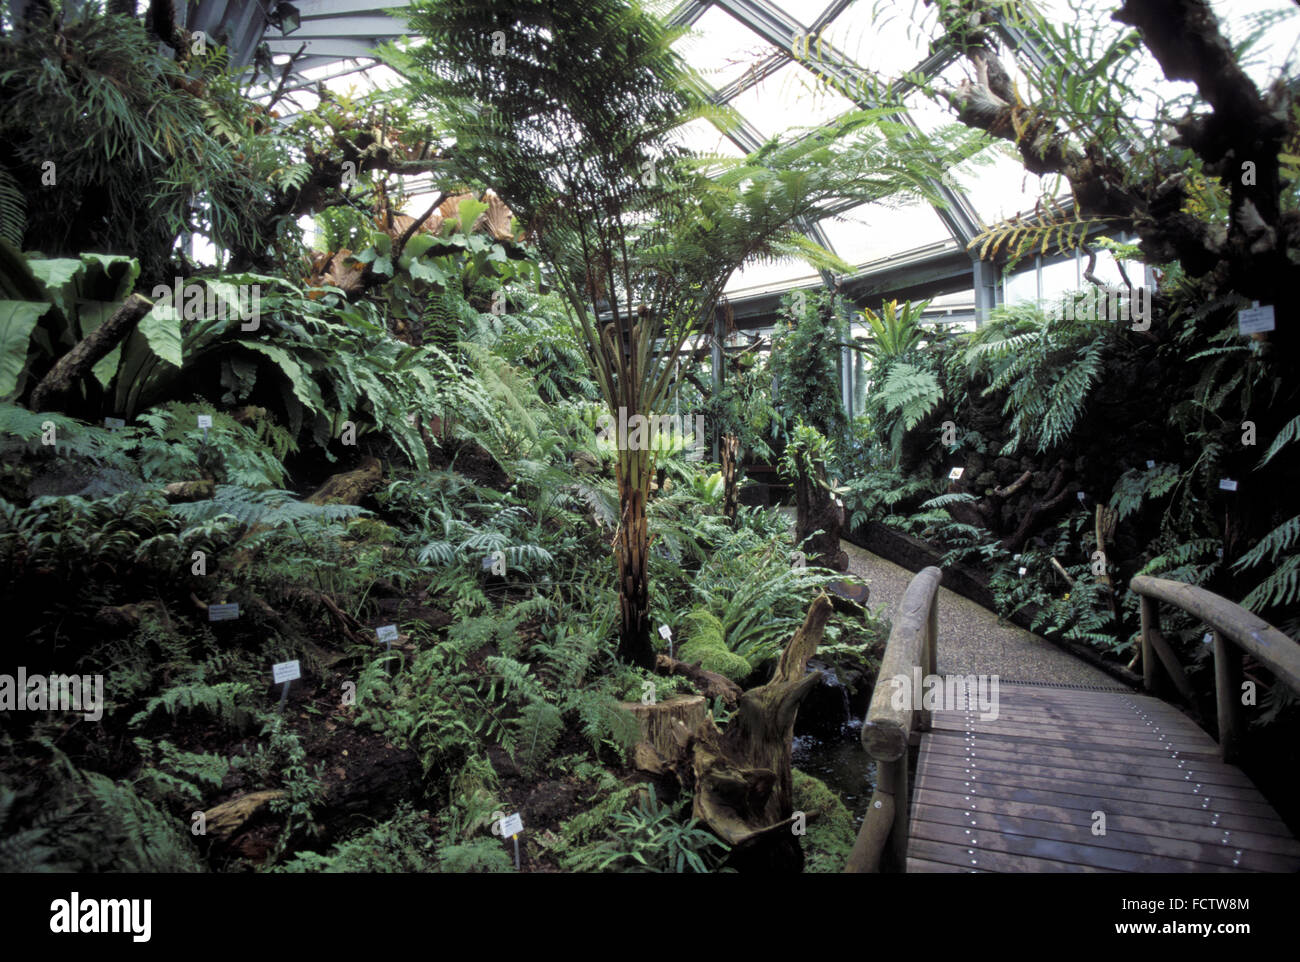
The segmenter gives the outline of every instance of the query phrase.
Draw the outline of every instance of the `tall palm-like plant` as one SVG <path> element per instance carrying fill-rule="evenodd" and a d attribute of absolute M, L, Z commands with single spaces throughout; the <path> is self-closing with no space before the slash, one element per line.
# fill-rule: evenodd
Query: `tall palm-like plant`
<path fill-rule="evenodd" d="M 820 266 L 843 270 L 845 266 L 793 230 L 799 219 L 825 217 L 836 202 L 926 191 L 926 184 L 980 145 L 959 135 L 944 150 L 905 135 L 882 113 L 859 113 L 793 144 L 772 142 L 741 162 L 695 157 L 678 146 L 671 132 L 685 122 L 704 116 L 725 127 L 734 118 L 711 102 L 697 78 L 670 46 L 679 35 L 632 0 L 418 0 L 408 11 L 408 24 L 425 39 L 406 53 L 391 52 L 389 62 L 410 75 L 413 89 L 455 139 L 446 152 L 448 174 L 494 187 L 521 217 L 552 267 L 550 277 L 566 296 L 596 381 L 612 417 L 633 427 L 660 406 L 673 389 L 677 354 L 688 336 L 705 328 L 729 275 L 749 258 L 801 256 Z M 616 541 L 622 621 L 619 656 L 644 666 L 653 663 L 648 610 L 646 509 L 655 456 L 647 446 L 620 443 L 616 471 L 621 513 Z"/>

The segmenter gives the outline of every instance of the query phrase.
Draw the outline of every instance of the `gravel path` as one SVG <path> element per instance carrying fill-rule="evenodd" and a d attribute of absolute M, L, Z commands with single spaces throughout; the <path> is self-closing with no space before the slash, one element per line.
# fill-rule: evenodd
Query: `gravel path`
<path fill-rule="evenodd" d="M 942 586 L 939 595 L 939 645 L 936 658 L 939 674 L 997 674 L 1000 680 L 1037 683 L 1100 686 L 1123 690 L 1114 679 L 1032 633 L 1010 624 L 1000 623 L 996 614 Z M 867 579 L 870 584 L 870 603 L 873 608 L 884 607 L 891 616 L 913 574 L 903 568 L 845 541 L 840 544 L 849 555 L 851 572 Z"/>

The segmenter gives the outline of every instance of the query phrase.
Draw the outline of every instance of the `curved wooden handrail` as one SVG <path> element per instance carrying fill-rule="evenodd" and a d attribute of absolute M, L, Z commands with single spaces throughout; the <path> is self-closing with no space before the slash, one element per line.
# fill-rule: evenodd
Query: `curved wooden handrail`
<path fill-rule="evenodd" d="M 937 596 L 942 577 L 941 569 L 931 566 L 916 574 L 907 587 L 894 619 L 861 735 L 864 746 L 877 763 L 877 782 L 866 816 L 846 866 L 845 873 L 879 872 L 884 861 L 901 872 L 905 864 L 908 835 L 908 748 L 913 730 L 929 730 L 929 712 L 905 698 L 903 707 L 894 705 L 895 677 L 908 679 L 909 685 L 916 669 L 923 675 L 934 675 L 937 638 Z"/>
<path fill-rule="evenodd" d="M 1277 678 L 1294 690 L 1300 691 L 1300 644 L 1250 611 L 1199 586 L 1147 576 L 1136 576 L 1130 582 L 1130 588 L 1138 595 L 1170 604 L 1187 612 L 1217 631 L 1271 670 Z"/>
<path fill-rule="evenodd" d="M 1241 714 L 1241 655 L 1244 651 L 1272 671 L 1279 682 L 1300 692 L 1300 644 L 1246 609 L 1201 587 L 1175 581 L 1139 575 L 1130 580 L 1130 588 L 1141 597 L 1143 671 L 1145 689 L 1155 690 L 1158 680 L 1156 673 L 1157 663 L 1162 664 L 1175 686 L 1187 701 L 1194 702 L 1194 694 L 1182 668 L 1159 628 L 1158 602 L 1170 603 L 1213 628 L 1217 720 L 1221 753 L 1226 762 L 1236 758 L 1244 731 Z"/>

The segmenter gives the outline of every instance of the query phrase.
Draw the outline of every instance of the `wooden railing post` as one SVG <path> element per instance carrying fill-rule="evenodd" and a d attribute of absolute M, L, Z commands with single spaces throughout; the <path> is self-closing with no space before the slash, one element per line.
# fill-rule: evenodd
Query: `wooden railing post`
<path fill-rule="evenodd" d="M 1217 720 L 1222 761 L 1233 762 L 1239 756 L 1242 730 L 1241 699 L 1241 652 L 1223 637 L 1217 629 L 1213 633 L 1215 671 Z"/>
<path fill-rule="evenodd" d="M 891 852 L 892 870 L 900 873 L 905 871 L 910 831 L 909 819 L 910 803 L 908 782 L 909 778 L 908 754 L 904 752 L 898 760 L 878 766 L 878 778 L 884 782 L 886 790 L 892 794 L 895 800 L 893 825 L 889 840 L 889 851 Z"/>
<path fill-rule="evenodd" d="M 1252 612 L 1199 586 L 1141 575 L 1131 579 L 1130 589 L 1141 597 L 1141 606 L 1145 687 L 1150 690 L 1156 680 L 1155 665 L 1157 657 L 1181 695 L 1195 709 L 1195 694 L 1175 653 L 1158 628 L 1157 603 L 1162 602 L 1175 606 L 1211 628 L 1215 662 L 1216 708 L 1221 755 L 1226 762 L 1239 757 L 1244 732 L 1241 698 L 1242 658 L 1244 653 L 1274 673 L 1277 682 L 1300 693 L 1300 645 Z"/>
<path fill-rule="evenodd" d="M 1151 642 L 1151 633 L 1159 629 L 1159 616 L 1157 602 L 1153 599 L 1141 596 L 1141 647 L 1144 690 L 1154 693 L 1156 682 L 1156 661 Z"/>

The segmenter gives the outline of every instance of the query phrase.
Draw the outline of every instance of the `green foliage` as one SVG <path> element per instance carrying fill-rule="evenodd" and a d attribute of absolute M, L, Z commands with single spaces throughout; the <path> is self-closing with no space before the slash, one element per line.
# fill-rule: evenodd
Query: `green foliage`
<path fill-rule="evenodd" d="M 1251 569 L 1266 563 L 1272 566 L 1265 580 L 1253 588 L 1241 603 L 1247 608 L 1258 611 L 1271 607 L 1293 606 L 1300 597 L 1300 551 L 1295 550 L 1300 543 L 1300 514 L 1278 525 L 1236 562 L 1235 567 L 1242 570 Z"/>
<path fill-rule="evenodd" d="M 837 313 L 833 296 L 822 292 L 783 295 L 782 310 L 786 316 L 774 331 L 769 371 L 776 380 L 775 399 L 782 417 L 787 424 L 802 423 L 814 428 L 827 438 L 839 439 L 847 428 L 839 392 L 838 361 L 846 323 Z"/>
<path fill-rule="evenodd" d="M 302 852 L 271 870 L 278 873 L 420 873 L 438 870 L 437 844 L 432 834 L 429 816 L 416 810 L 409 801 L 402 801 L 390 818 L 335 845 L 328 853 Z"/>
<path fill-rule="evenodd" d="M 1161 497 L 1170 492 L 1180 480 L 1181 474 L 1175 465 L 1158 464 L 1152 469 L 1141 470 L 1134 468 L 1124 473 L 1116 483 L 1109 505 L 1117 510 L 1119 522 L 1136 513 L 1148 502 Z"/>
<path fill-rule="evenodd" d="M 704 670 L 715 672 L 740 683 L 752 672 L 753 666 L 744 658 L 732 653 L 728 647 L 722 622 L 713 614 L 706 609 L 696 608 L 685 617 L 689 632 L 686 641 L 681 645 L 679 656 L 682 660 L 691 663 L 699 663 Z"/>
<path fill-rule="evenodd" d="M 144 761 L 139 783 L 143 783 L 149 793 L 163 802 L 173 801 L 201 806 L 206 794 L 221 787 L 231 768 L 230 760 L 222 756 L 210 753 L 197 753 L 180 750 L 165 740 L 152 741 L 142 738 L 134 738 L 134 745 Z"/>
<path fill-rule="evenodd" d="M 697 825 L 694 817 L 682 824 L 672 807 L 659 803 L 654 785 L 648 785 L 638 803 L 629 810 L 612 812 L 608 819 L 614 824 L 607 832 L 607 839 L 579 850 L 567 858 L 567 867 L 572 871 L 690 872 L 703 873 L 716 871 L 722 857 L 731 847 Z"/>
<path fill-rule="evenodd" d="M 233 517 L 239 524 L 250 527 L 256 525 L 275 527 L 305 520 L 339 521 L 370 514 L 367 510 L 354 505 L 336 504 L 317 505 L 299 501 L 292 492 L 283 490 L 252 490 L 234 485 L 215 485 L 214 498 L 174 505 L 171 510 L 186 523 L 193 525 L 225 516 Z"/>
<path fill-rule="evenodd" d="M 1065 312 L 1045 313 L 1035 305 L 1026 303 L 996 310 L 985 325 L 969 337 L 965 358 L 971 375 L 987 378 L 984 396 L 1006 391 L 1003 413 L 1011 416 L 1012 437 L 1000 453 L 1010 455 L 1030 446 L 1039 453 L 1054 450 L 1068 438 L 1081 419 L 1091 390 L 1101 375 L 1104 338 L 1115 326 L 1113 321 L 1072 319 Z"/>
<path fill-rule="evenodd" d="M 149 699 L 143 709 L 132 717 L 130 724 L 135 727 L 147 724 L 161 708 L 174 722 L 185 712 L 201 711 L 212 720 L 228 726 L 235 731 L 244 730 L 251 718 L 251 685 L 237 682 L 209 682 L 197 681 L 190 683 L 182 683 L 167 688 L 162 694 Z"/>

